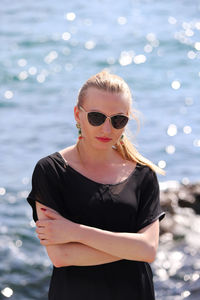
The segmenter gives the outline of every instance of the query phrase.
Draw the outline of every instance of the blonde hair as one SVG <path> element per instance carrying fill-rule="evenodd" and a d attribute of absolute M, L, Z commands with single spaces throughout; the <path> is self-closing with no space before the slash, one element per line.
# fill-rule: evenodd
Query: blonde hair
<path fill-rule="evenodd" d="M 90 88 L 94 88 L 108 92 L 113 93 L 120 93 L 127 96 L 131 105 L 132 99 L 131 92 L 127 83 L 120 77 L 116 75 L 112 74 L 105 70 L 104 70 L 89 78 L 82 87 L 79 92 L 77 102 L 78 107 L 82 106 L 88 90 Z M 131 141 L 127 137 L 124 133 L 123 136 L 123 143 L 118 142 L 114 145 L 114 149 L 125 159 L 131 161 L 136 162 L 142 165 L 146 165 L 150 167 L 153 171 L 163 175 L 165 175 L 165 171 L 160 168 L 152 162 L 146 158 L 141 155 Z M 138 128 L 139 130 L 140 122 L 137 116 L 137 110 L 131 108 L 131 114 L 133 118 L 137 123 Z"/>

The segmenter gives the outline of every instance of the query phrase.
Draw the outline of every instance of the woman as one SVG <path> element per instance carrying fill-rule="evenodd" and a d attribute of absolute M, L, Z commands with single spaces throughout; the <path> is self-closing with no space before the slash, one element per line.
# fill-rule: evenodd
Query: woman
<path fill-rule="evenodd" d="M 154 262 L 159 238 L 159 222 L 164 216 L 159 201 L 159 187 L 156 172 L 165 173 L 151 162 L 138 153 L 133 145 L 129 142 L 124 133 L 126 125 L 131 116 L 131 95 L 128 85 L 118 76 L 102 71 L 89 79 L 83 86 L 79 92 L 77 104 L 74 109 L 74 114 L 79 130 L 79 137 L 76 144 L 42 158 L 36 164 L 32 178 L 32 190 L 27 199 L 33 210 L 33 217 L 36 222 L 36 231 L 42 245 L 46 247 L 47 252 L 54 266 L 49 291 L 49 300 L 120 300 L 124 299 L 141 300 L 155 300 L 152 273 L 149 263 Z"/>

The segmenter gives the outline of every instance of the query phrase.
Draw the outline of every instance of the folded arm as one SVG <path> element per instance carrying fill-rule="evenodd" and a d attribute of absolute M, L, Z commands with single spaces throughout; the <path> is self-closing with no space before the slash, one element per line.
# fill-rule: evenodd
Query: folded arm
<path fill-rule="evenodd" d="M 155 259 L 158 246 L 159 236 L 159 220 L 155 220 L 152 224 L 146 226 L 136 233 L 122 232 L 113 232 L 97 228 L 79 224 L 79 231 L 77 237 L 76 236 L 77 241 L 94 248 L 105 252 L 118 257 L 129 260 L 142 261 L 152 263 Z"/>
<path fill-rule="evenodd" d="M 76 242 L 80 243 L 118 258 L 130 260 L 142 261 L 151 263 L 155 260 L 159 237 L 159 220 L 154 221 L 153 223 L 143 228 L 136 233 L 122 232 L 113 232 L 73 222 L 61 216 L 53 210 L 47 209 L 43 214 L 50 219 L 47 220 L 36 221 L 38 237 L 40 238 L 41 244 L 45 246 L 59 244 L 63 244 L 71 242 Z"/>
<path fill-rule="evenodd" d="M 66 244 L 52 245 L 46 246 L 48 254 L 51 260 L 56 267 L 75 266 L 83 266 L 98 265 L 112 262 L 117 261 L 122 259 L 111 255 L 80 243 L 75 242 L 71 242 Z"/>
<path fill-rule="evenodd" d="M 83 266 L 96 265 L 103 264 L 116 261 L 121 260 L 121 258 L 114 256 L 86 245 L 82 244 L 78 242 L 68 242 L 70 243 L 61 244 L 49 245 L 45 246 L 47 252 L 50 259 L 55 267 L 61 267 L 74 265 L 77 266 Z M 47 218 L 40 208 L 44 208 L 46 207 L 38 202 L 36 202 L 37 215 L 39 220 L 43 220 Z"/>

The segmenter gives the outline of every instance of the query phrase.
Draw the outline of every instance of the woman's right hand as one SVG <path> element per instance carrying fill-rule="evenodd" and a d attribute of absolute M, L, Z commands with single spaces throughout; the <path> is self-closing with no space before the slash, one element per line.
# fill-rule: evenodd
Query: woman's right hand
<path fill-rule="evenodd" d="M 56 214 L 62 218 L 61 214 L 59 213 L 55 210 L 51 208 L 47 207 L 43 205 L 42 204 L 40 208 L 43 213 L 44 216 L 49 219 L 51 219 L 51 217 L 50 217 L 46 214 L 43 212 L 47 211 L 48 208 L 48 212 L 49 211 L 53 213 Z"/>
<path fill-rule="evenodd" d="M 62 244 L 72 242 L 76 242 L 77 240 L 76 236 L 77 237 L 79 233 L 79 224 L 78 224 L 67 219 L 63 217 L 58 213 L 53 211 L 52 209 L 41 207 L 40 209 L 47 218 L 40 220 L 36 222 L 36 227 L 37 225 L 36 231 L 40 240 L 41 244 L 45 246 L 55 244 Z"/>

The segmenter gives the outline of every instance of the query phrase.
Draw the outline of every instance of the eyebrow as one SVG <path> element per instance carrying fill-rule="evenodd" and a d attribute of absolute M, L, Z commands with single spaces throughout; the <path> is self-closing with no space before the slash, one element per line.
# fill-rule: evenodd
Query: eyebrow
<path fill-rule="evenodd" d="M 106 113 L 98 109 L 86 109 L 87 111 L 92 112 L 99 112 L 104 114 L 107 115 Z M 119 115 L 117 114 L 124 115 L 128 115 L 128 113 L 120 112 L 118 112 L 113 114 L 110 116 Z"/>

